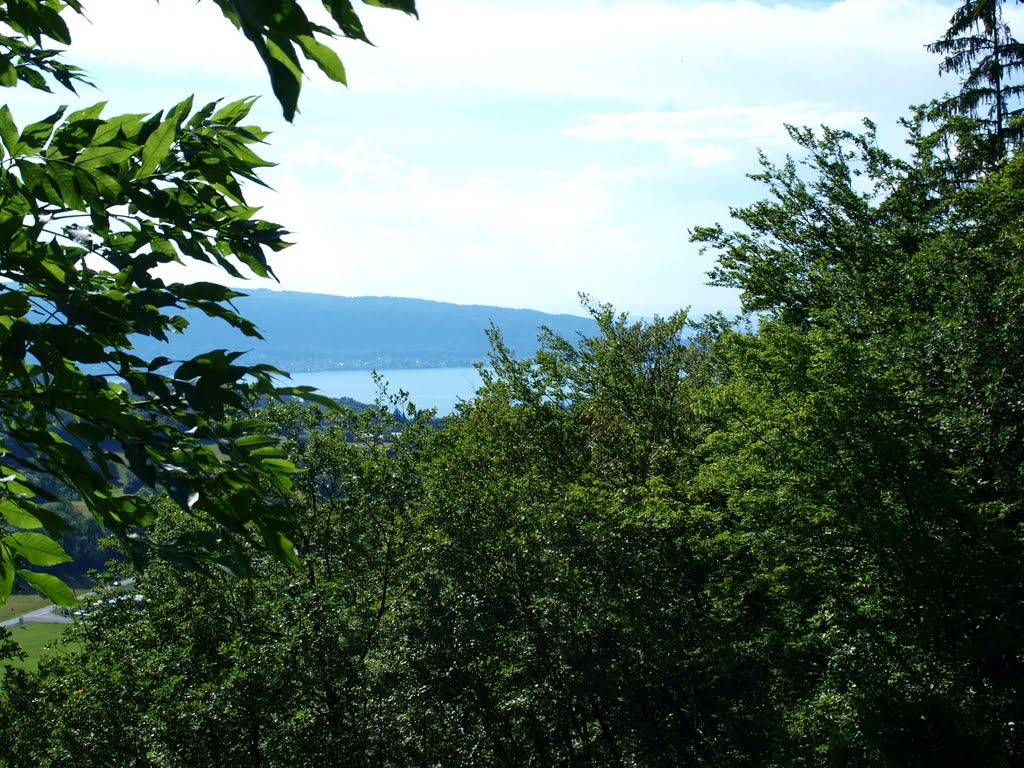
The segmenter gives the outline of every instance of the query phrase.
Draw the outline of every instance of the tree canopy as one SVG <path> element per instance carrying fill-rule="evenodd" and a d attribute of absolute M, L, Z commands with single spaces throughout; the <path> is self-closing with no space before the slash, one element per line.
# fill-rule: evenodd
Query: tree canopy
<path fill-rule="evenodd" d="M 685 311 L 641 322 L 587 300 L 598 333 L 570 339 L 545 330 L 536 356 L 518 360 L 495 330 L 480 392 L 442 424 L 395 397 L 357 415 L 287 403 L 226 403 L 203 429 L 232 446 L 302 469 L 289 482 L 231 489 L 282 511 L 282 535 L 297 545 L 302 568 L 262 555 L 266 545 L 243 537 L 209 536 L 203 496 L 155 500 L 151 536 L 160 541 L 200 540 L 215 563 L 252 558 L 250 579 L 190 572 L 171 563 L 120 566 L 137 581 L 101 593 L 71 632 L 81 649 L 45 657 L 34 674 L 10 667 L 0 686 L 0 766 L 394 766 L 795 766 L 1020 765 L 1024 760 L 1024 584 L 1024 327 L 1024 158 L 1012 147 L 994 159 L 985 124 L 932 104 L 912 111 L 901 152 L 884 149 L 869 121 L 861 132 L 791 127 L 794 157 L 761 161 L 762 200 L 732 210 L 732 222 L 694 229 L 691 237 L 718 260 L 711 280 L 742 291 L 743 316 L 691 318 Z M 164 385 L 191 397 L 213 397 L 183 372 Z"/>

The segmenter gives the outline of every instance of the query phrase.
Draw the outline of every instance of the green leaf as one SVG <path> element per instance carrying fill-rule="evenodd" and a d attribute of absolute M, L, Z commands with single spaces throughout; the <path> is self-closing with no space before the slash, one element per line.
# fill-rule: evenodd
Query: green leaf
<path fill-rule="evenodd" d="M 65 206 L 70 210 L 85 210 L 86 206 L 75 184 L 75 175 L 73 170 L 63 165 L 58 164 L 47 166 L 51 177 L 55 180 Z"/>
<path fill-rule="evenodd" d="M 259 531 L 268 550 L 282 562 L 297 569 L 300 564 L 294 544 L 280 531 L 267 526 L 256 523 Z"/>
<path fill-rule="evenodd" d="M 282 472 L 288 474 L 293 474 L 298 471 L 296 465 L 292 462 L 286 459 L 278 458 L 263 458 L 260 463 L 273 468 L 276 471 Z"/>
<path fill-rule="evenodd" d="M 65 20 L 57 9 L 46 5 L 40 4 L 39 9 L 43 18 L 43 30 L 47 36 L 66 46 L 71 44 L 71 40 L 70 31 Z"/>
<path fill-rule="evenodd" d="M 169 287 L 185 300 L 201 302 L 226 302 L 246 295 L 216 283 L 204 282 L 196 282 L 194 283 L 174 283 Z"/>
<path fill-rule="evenodd" d="M 167 119 L 174 121 L 175 125 L 180 125 L 192 110 L 194 100 L 193 96 L 189 96 L 167 111 Z"/>
<path fill-rule="evenodd" d="M 361 21 L 348 0 L 325 0 L 324 5 L 330 12 L 332 17 L 346 37 L 370 43 Z"/>
<path fill-rule="evenodd" d="M 28 532 L 16 532 L 8 535 L 9 546 L 17 553 L 34 565 L 43 566 L 51 566 L 70 561 L 71 559 L 59 544 L 48 536 L 44 534 Z"/>
<path fill-rule="evenodd" d="M 79 123 L 89 123 L 98 119 L 106 105 L 106 102 L 99 102 L 87 107 L 69 114 L 65 121 L 65 127 L 70 128 Z"/>
<path fill-rule="evenodd" d="M 122 193 L 123 187 L 116 178 L 93 167 L 81 169 L 86 172 L 85 176 L 79 176 L 80 183 L 84 178 L 95 186 L 96 190 L 110 199 L 117 200 Z"/>
<path fill-rule="evenodd" d="M 54 537 L 58 537 L 63 533 L 71 529 L 71 527 L 59 514 L 44 506 L 36 504 L 32 502 L 24 502 L 29 505 L 31 510 L 30 514 L 40 522 L 47 533 Z M 28 528 L 33 526 L 18 526 L 24 528 Z"/>
<path fill-rule="evenodd" d="M 278 46 L 268 42 L 267 50 L 272 52 L 263 57 L 271 79 L 271 85 L 275 95 L 281 105 L 285 119 L 291 122 L 294 118 L 297 109 L 298 99 L 301 88 L 301 71 L 294 62 L 292 57 L 287 56 Z"/>
<path fill-rule="evenodd" d="M 362 0 L 367 5 L 383 8 L 393 9 L 402 11 L 409 15 L 418 18 L 418 14 L 416 9 L 414 0 Z"/>
<path fill-rule="evenodd" d="M 416 2 L 413 0 L 361 0 L 368 5 L 372 5 L 378 8 L 391 8 L 405 12 L 412 16 L 420 17 L 420 14 L 416 12 Z"/>
<path fill-rule="evenodd" d="M 0 515 L 11 525 L 17 528 L 26 529 L 37 529 L 43 527 L 43 523 L 33 514 L 23 509 L 10 499 L 5 499 L 0 502 Z"/>
<path fill-rule="evenodd" d="M 249 435 L 241 437 L 235 440 L 234 444 L 240 447 L 251 447 L 276 446 L 279 441 L 276 437 L 268 435 L 260 435 Z"/>
<path fill-rule="evenodd" d="M 0 314 L 7 317 L 22 317 L 28 313 L 30 308 L 29 300 L 23 293 L 15 291 L 7 291 L 0 294 Z"/>
<path fill-rule="evenodd" d="M 96 147 L 90 147 L 86 149 L 76 157 L 74 164 L 81 168 L 96 168 L 118 164 L 131 157 L 138 151 L 138 147 L 134 146 L 125 147 L 113 146 L 100 146 Z"/>
<path fill-rule="evenodd" d="M 23 130 L 15 146 L 9 148 L 12 155 L 23 153 L 38 153 L 43 149 L 49 140 L 56 126 L 66 111 L 67 106 L 61 106 L 53 114 L 38 122 L 30 124 Z"/>
<path fill-rule="evenodd" d="M 177 120 L 173 117 L 167 117 L 149 137 L 144 144 L 142 152 L 142 163 L 135 178 L 143 178 L 149 176 L 166 156 L 175 138 L 177 127 Z"/>
<path fill-rule="evenodd" d="M 227 103 L 213 114 L 211 120 L 218 124 L 235 126 L 243 118 L 247 116 L 256 100 L 254 97 L 241 99 Z"/>
<path fill-rule="evenodd" d="M 342 406 L 335 400 L 318 392 L 315 388 L 307 385 L 275 388 L 274 393 L 276 397 L 295 397 L 300 398 L 308 402 L 319 404 L 333 411 L 339 410 Z"/>
<path fill-rule="evenodd" d="M 41 263 L 42 267 L 61 283 L 67 283 L 67 273 L 61 265 L 49 258 L 44 258 Z"/>
<path fill-rule="evenodd" d="M 126 114 L 113 117 L 101 124 L 97 129 L 92 139 L 92 146 L 97 147 L 106 145 L 118 140 L 124 139 L 136 134 L 141 127 L 142 121 L 146 116 L 141 114 Z"/>
<path fill-rule="evenodd" d="M 17 70 L 8 57 L 4 56 L 0 56 L 0 86 L 7 87 L 12 87 L 17 84 L 18 76 Z"/>
<path fill-rule="evenodd" d="M 342 84 L 346 84 L 346 75 L 344 65 L 332 48 L 318 41 L 311 36 L 301 35 L 296 38 L 306 57 L 315 62 L 320 69 L 332 80 Z"/>
<path fill-rule="evenodd" d="M 11 112 L 8 106 L 5 104 L 0 107 L 0 138 L 9 153 L 13 154 L 13 150 L 17 145 L 19 133 Z"/>
<path fill-rule="evenodd" d="M 16 572 L 39 593 L 59 606 L 68 607 L 74 606 L 77 602 L 74 592 L 60 579 L 50 574 L 37 573 L 21 569 Z"/>
<path fill-rule="evenodd" d="M 38 71 L 23 66 L 19 72 L 19 77 L 31 87 L 49 93 L 51 92 L 44 76 Z"/>
<path fill-rule="evenodd" d="M 233 365 L 233 361 L 242 355 L 242 352 L 228 352 L 224 350 L 213 350 L 202 354 L 182 363 L 176 370 L 175 375 L 177 379 L 186 381 L 206 376 L 225 381 L 229 378 L 233 379 L 239 376 L 244 372 L 241 366 Z"/>
<path fill-rule="evenodd" d="M 7 598 L 10 596 L 16 571 L 11 550 L 1 539 L 0 541 L 0 604 L 6 602 Z"/>
<path fill-rule="evenodd" d="M 243 579 L 247 574 L 247 570 L 242 563 L 231 557 L 219 557 L 214 559 L 213 563 L 222 571 L 233 578 Z"/>

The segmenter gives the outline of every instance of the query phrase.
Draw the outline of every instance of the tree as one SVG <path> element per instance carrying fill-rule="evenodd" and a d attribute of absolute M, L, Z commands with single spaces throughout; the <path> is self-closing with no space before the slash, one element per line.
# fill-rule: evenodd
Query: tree
<path fill-rule="evenodd" d="M 447 765 L 695 765 L 762 764 L 775 713 L 763 707 L 770 689 L 769 665 L 744 659 L 729 647 L 738 610 L 713 613 L 707 592 L 718 581 L 736 580 L 739 558 L 718 559 L 720 540 L 730 536 L 690 502 L 690 486 L 708 424 L 693 408 L 699 390 L 707 385 L 705 357 L 714 324 L 694 329 L 683 313 L 638 323 L 604 305 L 590 308 L 600 330 L 593 338 L 569 340 L 548 332 L 535 359 L 517 361 L 497 338 L 484 385 L 475 401 L 437 433 L 424 482 L 430 570 L 423 576 L 406 631 L 418 729 L 433 761 Z"/>
<path fill-rule="evenodd" d="M 409 765 L 410 734 L 402 730 L 410 688 L 403 676 L 404 624 L 412 584 L 423 571 L 423 541 L 419 529 L 421 478 L 431 426 L 428 413 L 398 424 L 384 408 L 329 412 L 289 403 L 270 405 L 262 415 L 270 434 L 283 439 L 289 458 L 303 469 L 289 496 L 304 567 L 300 572 L 268 557 L 257 558 L 255 579 L 192 573 L 168 563 L 153 563 L 127 589 L 105 592 L 86 620 L 71 629 L 83 646 L 81 653 L 45 659 L 37 675 L 9 671 L 0 696 L 0 765 L 11 768 L 26 766 L 92 766 L 102 763 L 155 766 L 240 766 Z M 156 526 L 175 535 L 197 527 L 182 511 L 168 505 Z"/>
<path fill-rule="evenodd" d="M 0 537 L 0 599 L 9 594 L 16 570 L 39 591 L 65 605 L 74 597 L 54 576 L 18 567 L 21 560 L 43 568 L 69 559 L 57 541 L 63 522 L 42 504 L 52 498 L 36 478 L 47 474 L 72 488 L 96 519 L 123 538 L 136 558 L 153 549 L 187 561 L 210 560 L 212 541 L 257 535 L 276 556 L 294 560 L 294 549 L 285 535 L 289 510 L 265 491 L 287 494 L 292 466 L 258 431 L 258 422 L 226 421 L 231 412 L 260 398 L 311 394 L 300 388 L 276 387 L 271 367 L 244 365 L 238 353 L 216 350 L 185 360 L 143 359 L 133 353 L 133 337 L 148 336 L 161 340 L 188 327 L 179 310 L 193 308 L 258 338 L 258 330 L 231 308 L 237 292 L 209 283 L 168 283 L 154 273 L 161 264 L 195 261 L 216 264 L 231 275 L 272 276 L 266 255 L 287 246 L 285 229 L 260 219 L 244 197 L 244 183 L 259 183 L 258 171 L 267 165 L 254 150 L 267 133 L 245 122 L 252 100 L 196 107 L 189 98 L 157 114 L 104 117 L 100 104 L 69 114 L 64 106 L 20 128 L 7 106 L 0 107 L 0 340 L 0 483 L 0 511 L 6 526 Z M 284 0 L 255 4 L 216 0 L 227 18 L 254 43 L 287 119 L 295 116 L 302 76 L 300 55 L 341 83 L 345 72 L 336 54 L 322 41 L 338 34 L 366 41 L 362 27 L 348 0 L 324 0 L 336 30 L 310 21 L 298 3 Z M 17 0 L 0 8 L 0 84 L 48 90 L 55 83 L 72 90 L 87 82 L 86 75 L 45 42 L 72 43 L 63 15 L 84 12 L 81 3 Z M 144 531 L 158 515 L 153 489 L 161 489 L 203 524 L 195 533 L 157 546 Z M 245 568 L 244 548 L 217 557 L 224 568 Z M 117 481 L 124 467 L 145 489 L 123 494 Z M 415 12 L 412 0 L 374 0 L 373 4 Z"/>
<path fill-rule="evenodd" d="M 1015 39 L 1003 16 L 1003 0 L 965 0 L 950 19 L 950 26 L 943 37 L 928 46 L 928 51 L 944 56 L 940 71 L 960 74 L 963 78 L 960 93 L 955 102 L 958 111 L 965 114 L 979 114 L 983 106 L 988 106 L 987 114 L 980 116 L 993 138 L 997 156 L 1001 156 L 1024 135 L 1024 127 L 1021 123 L 1024 108 L 1019 105 L 1024 92 L 1024 83 L 1013 83 L 1013 76 L 1024 71 L 1024 45 Z"/>
<path fill-rule="evenodd" d="M 757 313 L 757 333 L 727 333 L 718 342 L 718 381 L 702 409 L 718 417 L 695 484 L 697 501 L 745 535 L 740 553 L 756 562 L 740 591 L 760 595 L 776 646 L 790 649 L 778 663 L 777 706 L 787 725 L 786 748 L 813 752 L 827 765 L 892 765 L 946 761 L 968 764 L 1016 765 L 1023 748 L 1016 724 L 1024 708 L 1024 667 L 1019 663 L 1024 600 L 1014 570 L 1020 566 L 1023 444 L 1020 410 L 1024 374 L 1018 300 L 1024 290 L 1020 243 L 1022 158 L 1016 154 L 963 186 L 958 164 L 974 160 L 945 155 L 943 125 L 929 127 L 924 109 L 908 123 L 909 161 L 882 151 L 870 130 L 862 136 L 832 131 L 792 131 L 804 155 L 756 176 L 768 187 L 768 199 L 737 210 L 738 230 L 698 229 L 693 235 L 720 255 L 715 279 L 742 289 L 745 307 Z"/>

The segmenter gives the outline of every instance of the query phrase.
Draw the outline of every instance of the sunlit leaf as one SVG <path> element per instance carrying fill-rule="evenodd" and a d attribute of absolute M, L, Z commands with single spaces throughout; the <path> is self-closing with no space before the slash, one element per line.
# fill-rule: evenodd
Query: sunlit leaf
<path fill-rule="evenodd" d="M 317 65 L 330 79 L 342 84 L 346 84 L 346 75 L 344 65 L 332 48 L 316 40 L 312 36 L 300 35 L 297 40 L 305 55 Z"/>
<path fill-rule="evenodd" d="M 1 537 L 0 540 L 0 606 L 7 600 L 11 593 L 16 572 L 16 568 L 13 559 L 13 554 Z"/>
<path fill-rule="evenodd" d="M 137 179 L 149 176 L 166 156 L 176 136 L 177 121 L 172 115 L 161 122 L 157 129 L 150 135 L 142 149 L 142 163 L 136 174 Z"/>
<path fill-rule="evenodd" d="M 42 534 L 30 532 L 17 532 L 7 535 L 10 548 L 34 565 L 45 566 L 51 566 L 72 560 L 59 544 L 48 536 Z"/>
<path fill-rule="evenodd" d="M 68 607 L 74 606 L 77 602 L 74 592 L 60 579 L 50 574 L 36 573 L 22 569 L 17 571 L 17 575 L 24 579 L 40 594 L 59 606 Z"/>

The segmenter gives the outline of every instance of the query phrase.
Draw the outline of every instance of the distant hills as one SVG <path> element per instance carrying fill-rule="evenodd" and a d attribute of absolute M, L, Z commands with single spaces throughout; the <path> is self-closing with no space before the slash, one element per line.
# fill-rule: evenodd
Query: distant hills
<path fill-rule="evenodd" d="M 397 297 L 348 297 L 256 289 L 234 302 L 239 312 L 257 324 L 266 340 L 262 342 L 246 338 L 221 322 L 193 312 L 182 313 L 193 323 L 186 333 L 167 345 L 145 338 L 135 345 L 140 355 L 187 358 L 211 349 L 222 348 L 248 351 L 244 359 L 248 363 L 267 363 L 288 371 L 347 369 L 441 367 L 469 366 L 486 358 L 488 343 L 485 333 L 491 322 L 501 330 L 507 345 L 523 358 L 536 351 L 539 328 L 543 325 L 571 338 L 578 332 L 590 335 L 596 331 L 596 324 L 588 317 L 488 306 L 455 304 Z"/>

